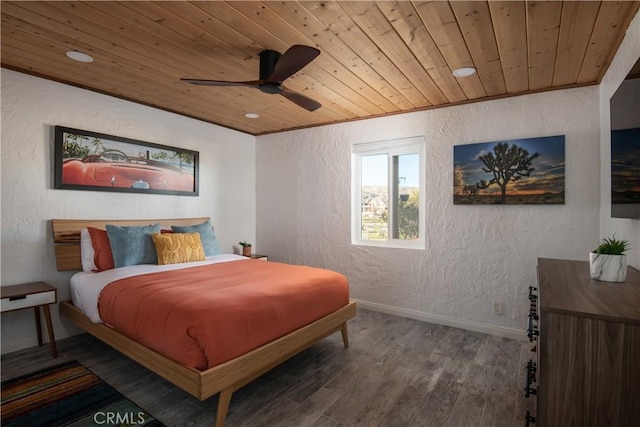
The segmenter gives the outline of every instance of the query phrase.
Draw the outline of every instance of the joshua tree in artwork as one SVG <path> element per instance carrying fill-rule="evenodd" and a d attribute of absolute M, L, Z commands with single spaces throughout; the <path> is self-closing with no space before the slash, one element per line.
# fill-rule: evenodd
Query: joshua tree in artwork
<path fill-rule="evenodd" d="M 510 146 L 506 143 L 499 143 L 494 146 L 493 152 L 481 153 L 476 158 L 484 163 L 482 170 L 493 175 L 493 179 L 488 181 L 482 180 L 475 186 L 480 189 L 485 189 L 494 184 L 495 184 L 501 189 L 501 203 L 506 204 L 506 192 L 507 186 L 510 182 L 519 180 L 524 177 L 528 177 L 535 168 L 532 167 L 532 160 L 539 156 L 539 153 L 529 154 L 528 150 L 517 146 L 515 144 Z"/>

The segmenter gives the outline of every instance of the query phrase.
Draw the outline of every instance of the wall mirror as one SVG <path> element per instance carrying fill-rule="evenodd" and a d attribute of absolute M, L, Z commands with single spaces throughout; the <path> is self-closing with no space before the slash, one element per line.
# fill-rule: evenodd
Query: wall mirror
<path fill-rule="evenodd" d="M 640 219 L 640 57 L 610 100 L 611 128 L 611 188 L 612 218 L 631 218 Z"/>

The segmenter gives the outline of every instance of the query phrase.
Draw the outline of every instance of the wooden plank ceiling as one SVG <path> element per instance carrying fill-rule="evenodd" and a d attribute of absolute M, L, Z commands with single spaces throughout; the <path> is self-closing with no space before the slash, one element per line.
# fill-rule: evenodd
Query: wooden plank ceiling
<path fill-rule="evenodd" d="M 360 1 L 284 1 L 147 2 L 139 1 L 41 2 L 1 1 L 1 62 L 4 67 L 152 106 L 255 135 L 541 91 L 599 83 L 640 3 L 624 1 L 412 1 L 384 2 Z M 258 52 L 268 49 L 284 52 L 293 44 L 316 46 L 322 52 L 312 63 L 284 82 L 286 87 L 321 102 L 322 108 L 310 113 L 281 96 L 266 94 L 253 88 L 196 86 L 181 82 L 180 78 L 244 81 L 257 80 L 259 72 Z M 71 49 L 86 53 L 96 59 L 91 64 L 72 61 L 64 54 Z M 477 74 L 464 78 L 453 77 L 452 70 L 462 67 L 476 67 Z M 244 118 L 246 112 L 259 113 L 259 119 Z"/>

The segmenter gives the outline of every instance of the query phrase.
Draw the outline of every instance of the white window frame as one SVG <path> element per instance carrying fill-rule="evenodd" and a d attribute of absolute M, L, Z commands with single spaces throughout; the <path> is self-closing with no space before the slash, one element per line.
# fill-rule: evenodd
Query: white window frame
<path fill-rule="evenodd" d="M 426 141 L 424 136 L 413 137 L 373 142 L 352 144 L 352 183 L 351 240 L 353 245 L 373 246 L 394 248 L 425 249 L 425 208 L 426 204 L 425 177 L 425 165 Z M 385 240 L 367 240 L 361 238 L 362 220 L 361 194 L 362 184 L 361 158 L 365 156 L 387 154 L 388 162 L 389 213 L 390 225 L 395 214 L 391 201 L 398 199 L 398 183 L 393 182 L 394 171 L 393 159 L 396 155 L 419 154 L 419 239 L 411 240 L 392 238 Z"/>

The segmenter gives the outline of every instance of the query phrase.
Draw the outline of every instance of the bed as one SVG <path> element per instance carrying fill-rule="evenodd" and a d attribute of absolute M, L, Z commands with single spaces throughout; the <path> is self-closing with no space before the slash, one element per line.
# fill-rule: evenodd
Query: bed
<path fill-rule="evenodd" d="M 282 335 L 275 336 L 267 342 L 221 359 L 210 357 L 206 366 L 194 367 L 192 363 L 177 360 L 161 351 L 152 350 L 143 338 L 135 339 L 103 323 L 95 323 L 87 313 L 69 301 L 60 302 L 61 315 L 109 345 L 201 400 L 202 401 L 220 392 L 215 426 L 223 427 L 233 392 L 294 355 L 332 334 L 340 330 L 345 348 L 349 345 L 347 327 L 347 321 L 356 315 L 356 304 L 347 298 L 345 303 L 316 319 L 305 321 L 293 330 Z M 188 226 L 202 223 L 209 218 L 184 218 L 182 219 L 150 220 L 52 220 L 57 270 L 62 271 L 81 270 L 80 249 L 80 231 L 86 227 L 105 228 L 106 224 L 125 226 L 139 226 L 158 222 L 163 228 L 173 225 Z M 236 275 L 247 266 L 253 267 L 258 263 L 266 265 L 265 261 L 229 259 L 225 258 L 224 267 Z M 283 274 L 287 266 L 273 263 L 268 268 L 274 270 L 273 274 Z M 214 266 L 192 266 L 190 270 L 209 268 L 219 268 Z M 222 316 L 233 316 L 233 312 L 227 312 Z M 263 266 L 258 274 L 266 274 Z M 113 286 L 121 283 L 116 281 Z"/>

